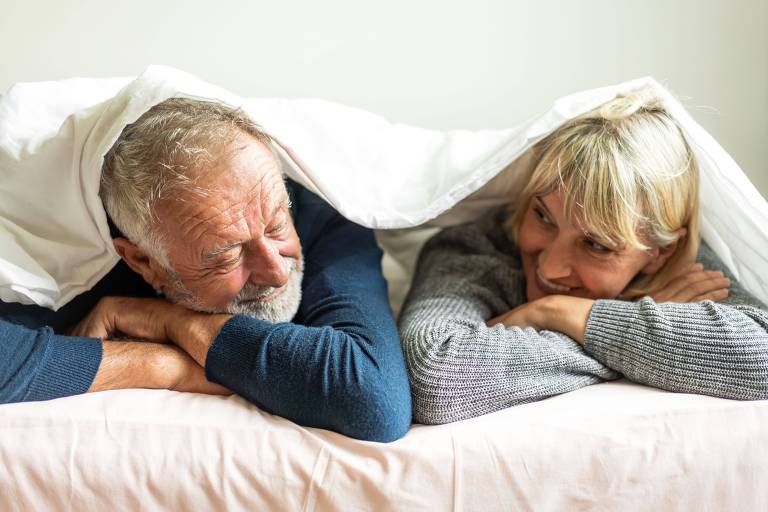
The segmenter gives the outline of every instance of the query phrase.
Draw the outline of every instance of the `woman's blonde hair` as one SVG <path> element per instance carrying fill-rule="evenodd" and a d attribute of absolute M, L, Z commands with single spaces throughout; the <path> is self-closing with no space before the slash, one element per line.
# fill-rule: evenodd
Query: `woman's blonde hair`
<path fill-rule="evenodd" d="M 564 214 L 568 221 L 578 220 L 583 228 L 596 238 L 620 246 L 628 245 L 646 250 L 656 247 L 663 247 L 676 240 L 678 230 L 686 227 L 686 234 L 679 239 L 675 251 L 660 270 L 652 275 L 638 275 L 621 294 L 622 298 L 633 299 L 653 292 L 661 288 L 686 265 L 694 261 L 699 246 L 698 195 L 699 172 L 694 156 L 679 126 L 652 91 L 643 90 L 608 102 L 595 110 L 569 121 L 534 146 L 534 156 L 531 176 L 520 197 L 511 205 L 507 228 L 516 236 L 531 201 L 561 188 L 564 200 Z"/>

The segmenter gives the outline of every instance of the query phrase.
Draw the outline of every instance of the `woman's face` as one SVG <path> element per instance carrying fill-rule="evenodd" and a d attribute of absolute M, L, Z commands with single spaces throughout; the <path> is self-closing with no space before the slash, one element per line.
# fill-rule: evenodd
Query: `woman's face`
<path fill-rule="evenodd" d="M 608 242 L 594 238 L 579 225 L 569 222 L 564 216 L 562 191 L 558 190 L 547 195 L 533 198 L 525 214 L 517 236 L 527 285 L 527 300 L 532 301 L 550 294 L 560 294 L 595 299 L 615 299 L 628 285 L 638 273 L 656 273 L 663 263 L 657 248 L 647 251 L 632 247 L 614 247 Z"/>

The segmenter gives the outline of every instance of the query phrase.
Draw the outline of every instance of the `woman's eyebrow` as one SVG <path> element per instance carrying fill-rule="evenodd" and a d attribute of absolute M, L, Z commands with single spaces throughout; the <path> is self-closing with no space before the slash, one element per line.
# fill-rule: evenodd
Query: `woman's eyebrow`
<path fill-rule="evenodd" d="M 548 208 L 541 198 L 541 196 L 537 196 L 536 198 L 535 196 L 535 203 L 545 210 L 549 217 L 552 217 L 552 215 Z"/>

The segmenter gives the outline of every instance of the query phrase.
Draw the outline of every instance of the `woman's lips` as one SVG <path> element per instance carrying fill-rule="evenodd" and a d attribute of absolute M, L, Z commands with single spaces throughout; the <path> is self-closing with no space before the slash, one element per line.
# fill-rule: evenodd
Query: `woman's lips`
<path fill-rule="evenodd" d="M 536 270 L 536 275 L 539 287 L 545 291 L 552 293 L 566 293 L 570 291 L 571 287 L 564 286 L 550 281 L 543 277 L 540 273 L 538 267 Z"/>

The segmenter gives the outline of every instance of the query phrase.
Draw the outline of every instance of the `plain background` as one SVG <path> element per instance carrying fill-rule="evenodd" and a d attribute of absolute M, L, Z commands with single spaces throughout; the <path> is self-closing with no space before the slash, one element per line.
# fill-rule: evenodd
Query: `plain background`
<path fill-rule="evenodd" d="M 99 1 L 95 0 L 27 1 L 0 0 L 0 91 L 16 82 L 57 79 L 75 76 L 133 76 L 150 63 L 173 65 L 243 96 L 319 97 L 365 108 L 393 120 L 433 128 L 495 128 L 512 126 L 544 110 L 559 96 L 651 74 L 680 97 L 698 121 L 727 149 L 766 198 L 768 189 L 768 0 L 477 0 L 461 2 L 418 0 L 228 1 Z"/>

